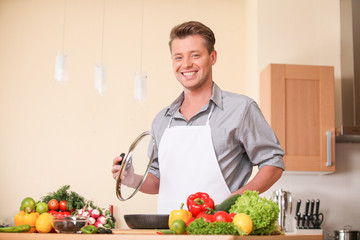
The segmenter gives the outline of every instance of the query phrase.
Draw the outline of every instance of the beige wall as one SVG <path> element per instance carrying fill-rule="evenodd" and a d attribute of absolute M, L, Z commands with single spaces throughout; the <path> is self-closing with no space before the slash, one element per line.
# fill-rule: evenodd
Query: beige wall
<path fill-rule="evenodd" d="M 148 99 L 143 106 L 135 103 L 132 96 L 134 72 L 139 69 L 141 12 L 141 0 L 133 1 L 105 0 L 104 62 L 108 69 L 108 91 L 102 96 L 97 95 L 93 87 L 93 74 L 96 61 L 100 60 L 101 52 L 102 11 L 103 1 L 67 0 L 65 31 L 65 51 L 69 56 L 69 81 L 67 85 L 58 85 L 54 79 L 55 56 L 62 43 L 63 0 L 0 0 L 0 188 L 2 192 L 0 200 L 0 218 L 10 222 L 24 197 L 31 196 L 36 199 L 67 184 L 75 191 L 105 207 L 110 204 L 114 205 L 119 227 L 126 228 L 122 215 L 126 213 L 156 213 L 156 196 L 136 195 L 131 201 L 121 202 L 116 199 L 114 182 L 110 173 L 112 158 L 126 149 L 135 137 L 141 132 L 149 129 L 153 117 L 162 108 L 169 104 L 181 91 L 181 87 L 173 77 L 167 44 L 169 30 L 174 25 L 187 20 L 199 20 L 210 26 L 217 36 L 218 61 L 214 70 L 215 80 L 223 89 L 245 94 L 259 100 L 259 73 L 269 62 L 284 63 L 329 65 L 335 66 L 338 112 L 340 71 L 339 58 L 339 0 L 260 0 L 226 1 L 212 0 L 184 1 L 144 0 L 143 69 L 148 74 Z M 295 198 L 321 198 L 326 218 L 323 226 L 328 233 L 349 224 L 360 229 L 355 217 L 360 215 L 358 208 L 353 199 L 359 199 L 359 144 L 337 144 L 337 173 L 325 176 L 313 175 L 285 176 L 267 194 L 280 187 L 292 192 Z M 345 188 L 345 182 L 349 180 L 353 183 Z M 352 210 L 345 210 L 342 203 Z M 337 114 L 337 125 L 340 120 Z"/>

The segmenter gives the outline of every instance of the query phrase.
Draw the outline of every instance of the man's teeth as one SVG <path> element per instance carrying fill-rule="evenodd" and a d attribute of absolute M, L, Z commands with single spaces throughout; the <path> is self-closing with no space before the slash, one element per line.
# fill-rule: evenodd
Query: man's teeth
<path fill-rule="evenodd" d="M 183 75 L 187 76 L 195 74 L 197 72 L 193 71 L 195 72 L 184 72 Z"/>

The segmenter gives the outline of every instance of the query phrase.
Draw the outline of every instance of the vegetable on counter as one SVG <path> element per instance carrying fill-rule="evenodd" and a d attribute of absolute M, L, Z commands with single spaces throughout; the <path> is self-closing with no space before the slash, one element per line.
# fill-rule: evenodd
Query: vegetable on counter
<path fill-rule="evenodd" d="M 197 192 L 197 193 L 189 195 L 187 199 L 187 205 L 188 209 L 192 214 L 195 218 L 200 212 L 204 212 L 209 209 L 214 209 L 214 202 L 212 198 L 211 199 L 207 193 L 199 192 Z"/>
<path fill-rule="evenodd" d="M 229 212 L 229 211 L 231 207 L 240 196 L 241 198 L 241 194 L 234 194 L 234 195 L 226 199 L 221 203 L 216 205 L 214 209 L 216 211 L 214 212 L 220 211 L 224 211 Z"/>
<path fill-rule="evenodd" d="M 216 212 L 213 216 L 213 222 L 232 222 L 232 220 L 229 214 L 225 211 L 220 211 Z"/>
<path fill-rule="evenodd" d="M 82 233 L 87 234 L 96 234 L 98 230 L 94 225 L 89 225 L 85 226 L 80 229 Z"/>
<path fill-rule="evenodd" d="M 50 210 L 54 210 L 57 211 L 60 207 L 61 211 L 67 210 L 65 211 L 71 211 L 75 209 L 79 209 L 83 208 L 86 204 L 86 202 L 85 198 L 81 196 L 77 193 L 72 191 L 69 191 L 70 187 L 70 185 L 65 185 L 58 189 L 57 191 L 49 193 L 41 198 L 42 201 L 48 203 L 49 205 Z"/>
<path fill-rule="evenodd" d="M 182 234 L 186 232 L 186 227 L 187 229 L 186 223 L 181 219 L 176 219 L 171 223 L 170 228 L 171 231 L 175 231 L 176 234 Z"/>
<path fill-rule="evenodd" d="M 202 212 L 198 214 L 196 218 L 197 219 L 201 218 L 206 222 L 213 222 L 213 215 L 211 214 L 209 214 L 205 212 Z"/>
<path fill-rule="evenodd" d="M 21 203 L 20 210 L 21 211 L 23 211 L 29 213 L 35 210 L 36 204 L 34 199 L 30 197 L 27 197 L 23 199 Z"/>
<path fill-rule="evenodd" d="M 278 216 L 280 210 L 277 204 L 272 200 L 260 197 L 257 191 L 245 191 L 243 195 L 237 199 L 228 212 L 233 213 L 244 213 L 250 217 L 253 223 L 253 227 L 251 235 L 267 235 L 282 234 L 277 223 Z M 235 214 L 234 221 L 236 217 Z"/>
<path fill-rule="evenodd" d="M 187 228 L 187 234 L 192 235 L 239 235 L 238 229 L 233 223 L 221 222 L 207 222 L 202 218 L 198 218 L 191 222 Z"/>
<path fill-rule="evenodd" d="M 30 225 L 26 224 L 22 225 L 9 227 L 4 227 L 0 228 L 0 232 L 16 233 L 29 232 L 31 229 Z"/>
<path fill-rule="evenodd" d="M 30 232 L 36 232 L 36 221 L 40 214 L 36 212 L 26 213 L 25 211 L 21 211 L 15 215 L 14 218 L 14 222 L 16 226 L 26 225 L 26 224 L 30 226 L 31 227 Z"/>
<path fill-rule="evenodd" d="M 251 233 L 253 228 L 253 224 L 251 218 L 247 215 L 243 213 L 239 213 L 235 215 L 232 222 L 233 222 L 234 225 L 237 226 L 239 231 L 242 231 L 247 235 Z"/>
<path fill-rule="evenodd" d="M 170 227 L 173 221 L 177 219 L 181 219 L 182 220 L 187 224 L 192 217 L 192 213 L 191 212 L 184 209 L 183 210 L 184 203 L 182 203 L 180 208 L 179 210 L 175 210 L 171 211 L 169 218 L 168 225 Z"/>

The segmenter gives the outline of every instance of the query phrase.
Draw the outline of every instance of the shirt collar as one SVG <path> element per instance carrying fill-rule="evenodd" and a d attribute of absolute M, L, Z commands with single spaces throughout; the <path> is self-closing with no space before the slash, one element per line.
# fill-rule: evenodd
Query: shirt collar
<path fill-rule="evenodd" d="M 214 104 L 222 110 L 223 110 L 222 91 L 217 85 L 214 81 L 213 84 L 213 93 L 210 99 Z M 171 116 L 175 114 L 179 109 L 184 99 L 184 92 L 182 92 L 178 98 L 168 107 L 166 112 L 165 115 L 169 115 Z"/>

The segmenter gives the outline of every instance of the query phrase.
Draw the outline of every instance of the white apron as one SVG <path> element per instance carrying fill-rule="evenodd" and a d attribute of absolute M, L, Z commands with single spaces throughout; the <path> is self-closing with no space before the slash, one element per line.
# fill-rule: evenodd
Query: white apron
<path fill-rule="evenodd" d="M 211 131 L 209 124 L 209 120 L 215 105 L 213 103 L 205 126 L 180 126 L 170 127 L 172 119 L 170 120 L 169 125 L 165 130 L 159 145 L 159 153 L 160 183 L 158 201 L 158 214 L 168 214 L 173 210 L 178 210 L 183 202 L 186 206 L 187 197 L 191 194 L 198 192 L 207 192 L 216 204 L 220 203 L 231 194 L 222 174 L 217 160 L 212 142 Z"/>

